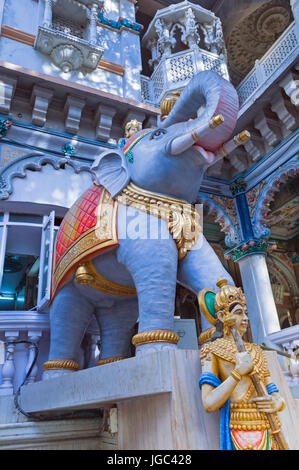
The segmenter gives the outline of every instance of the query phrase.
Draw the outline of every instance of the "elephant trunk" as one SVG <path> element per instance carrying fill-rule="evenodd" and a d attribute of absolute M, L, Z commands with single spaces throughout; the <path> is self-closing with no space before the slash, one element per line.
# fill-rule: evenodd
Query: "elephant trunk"
<path fill-rule="evenodd" d="M 224 122 L 224 119 L 222 115 L 219 115 L 208 121 L 208 124 L 201 123 L 201 125 L 199 128 L 195 128 L 190 132 L 185 133 L 179 136 L 170 142 L 168 152 L 172 155 L 178 155 L 182 153 L 195 144 L 201 144 L 201 136 L 208 131 L 209 128 L 214 129 Z"/>
<path fill-rule="evenodd" d="M 200 145 L 207 150 L 213 151 L 217 149 L 225 142 L 229 139 L 235 127 L 238 118 L 239 104 L 237 92 L 231 83 L 221 77 L 216 73 L 212 71 L 204 71 L 194 76 L 188 85 L 183 91 L 168 117 L 161 123 L 161 127 L 165 128 L 178 123 L 184 123 L 183 128 L 183 134 L 177 137 L 187 136 L 191 147 L 194 143 L 190 137 L 191 133 L 197 129 L 201 129 L 200 141 Z M 222 125 L 212 129 L 209 125 L 209 121 L 217 115 L 221 115 L 225 118 Z M 202 107 L 204 108 L 197 119 L 190 120 L 198 111 Z"/>

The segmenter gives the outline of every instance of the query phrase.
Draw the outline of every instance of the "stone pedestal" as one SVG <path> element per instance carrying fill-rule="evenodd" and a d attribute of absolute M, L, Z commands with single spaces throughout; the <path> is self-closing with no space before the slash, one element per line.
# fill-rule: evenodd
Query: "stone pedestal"
<path fill-rule="evenodd" d="M 219 428 L 220 412 L 208 414 L 203 410 L 198 382 L 201 372 L 199 352 L 194 350 L 169 350 L 132 358 L 54 378 L 41 382 L 24 386 L 21 392 L 20 403 L 23 410 L 51 415 L 56 412 L 101 408 L 117 404 L 118 413 L 118 450 L 219 450 Z M 284 433 L 291 449 L 299 449 L 296 430 L 295 404 L 277 361 L 276 353 L 266 353 L 273 378 L 286 402 L 287 407 L 280 415 Z"/>

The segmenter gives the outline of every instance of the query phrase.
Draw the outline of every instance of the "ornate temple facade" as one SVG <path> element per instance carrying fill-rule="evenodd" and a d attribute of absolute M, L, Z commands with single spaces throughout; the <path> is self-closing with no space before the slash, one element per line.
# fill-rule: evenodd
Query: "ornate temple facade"
<path fill-rule="evenodd" d="M 211 0 L 207 1 L 123 0 L 23 0 L 21 9 L 18 0 L 3 0 L 0 6 L 0 341 L 34 341 L 39 347 L 38 359 L 29 376 L 28 384 L 42 379 L 42 363 L 47 359 L 49 344 L 49 303 L 51 288 L 51 270 L 55 237 L 65 213 L 96 178 L 92 166 L 96 157 L 105 150 L 119 147 L 127 123 L 135 119 L 143 129 L 155 127 L 169 98 L 177 96 L 197 72 L 211 69 L 236 86 L 241 109 L 235 134 L 247 129 L 252 138 L 207 170 L 196 202 L 203 205 L 204 234 L 238 286 L 243 288 L 247 298 L 250 324 L 249 339 L 280 351 L 279 361 L 293 398 L 299 401 L 299 367 L 294 355 L 299 346 L 299 74 L 299 0 Z M 3 448 L 52 448 L 58 445 L 48 429 L 35 441 L 31 437 L 34 424 L 23 421 L 15 444 L 7 429 L 18 422 L 10 401 L 26 375 L 34 356 L 32 343 L 6 344 L 0 371 L 0 409 L 5 409 L 0 422 L 0 433 L 7 433 L 7 438 L 0 438 Z M 175 317 L 179 331 L 186 320 L 194 321 L 187 337 L 197 338 L 203 330 L 196 296 L 178 285 Z M 87 418 L 80 424 L 63 421 L 60 428 L 62 440 L 75 442 L 74 447 L 95 448 L 99 431 L 93 420 Z M 99 355 L 100 336 L 96 325 L 90 324 L 82 344 L 82 368 L 94 367 Z M 101 448 L 115 448 L 114 433 L 106 434 Z M 199 347 L 190 340 L 184 347 L 193 349 Z"/>

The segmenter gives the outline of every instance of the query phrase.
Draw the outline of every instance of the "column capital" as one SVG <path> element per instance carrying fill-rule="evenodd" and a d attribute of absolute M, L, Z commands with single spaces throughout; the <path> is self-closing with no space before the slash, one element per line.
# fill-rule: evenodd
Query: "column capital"
<path fill-rule="evenodd" d="M 243 177 L 240 177 L 236 179 L 230 184 L 230 189 L 232 193 L 233 196 L 235 196 L 246 191 L 247 187 L 247 183 L 245 181 Z"/>
<path fill-rule="evenodd" d="M 243 241 L 235 247 L 230 249 L 225 252 L 225 259 L 229 260 L 230 259 L 237 262 L 244 258 L 248 256 L 259 254 L 267 255 L 268 245 L 267 240 L 254 238 L 246 241 Z"/>

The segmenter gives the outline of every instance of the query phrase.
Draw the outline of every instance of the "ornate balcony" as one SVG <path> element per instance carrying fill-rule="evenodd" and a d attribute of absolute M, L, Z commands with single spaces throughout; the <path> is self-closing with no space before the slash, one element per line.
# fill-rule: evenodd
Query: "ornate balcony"
<path fill-rule="evenodd" d="M 171 5 L 167 8 L 158 10 L 142 40 L 143 46 L 152 52 L 149 65 L 153 70 L 150 80 L 145 77 L 141 77 L 142 99 L 147 102 L 158 105 L 169 92 L 182 90 L 194 75 L 203 70 L 213 70 L 229 80 L 226 58 L 226 54 L 221 21 L 212 12 L 186 0 L 176 5 Z"/>
<path fill-rule="evenodd" d="M 158 105 L 164 99 L 165 95 L 171 92 L 183 89 L 188 83 L 190 79 L 200 71 L 207 70 L 211 70 L 215 71 L 229 81 L 229 76 L 226 62 L 216 54 L 197 48 L 197 50 L 189 50 L 170 55 L 169 57 L 160 61 L 150 78 L 141 75 L 141 85 L 142 101 L 151 104 Z"/>
<path fill-rule="evenodd" d="M 237 88 L 240 101 L 241 113 L 245 111 L 251 103 L 252 103 L 276 80 L 291 66 L 298 57 L 299 49 L 299 39 L 296 33 L 296 23 L 293 22 L 260 60 L 256 61 L 256 65 L 251 71 L 243 80 Z"/>
<path fill-rule="evenodd" d="M 97 45 L 97 18 L 99 9 L 102 4 L 99 0 L 94 0 L 91 4 L 82 0 L 45 0 L 45 5 L 43 25 L 39 26 L 37 35 L 34 46 L 36 50 L 50 57 L 51 61 L 65 72 L 69 72 L 73 70 L 81 70 L 88 72 L 96 69 L 103 54 L 103 48 Z M 67 18 L 65 12 L 67 12 Z"/>

